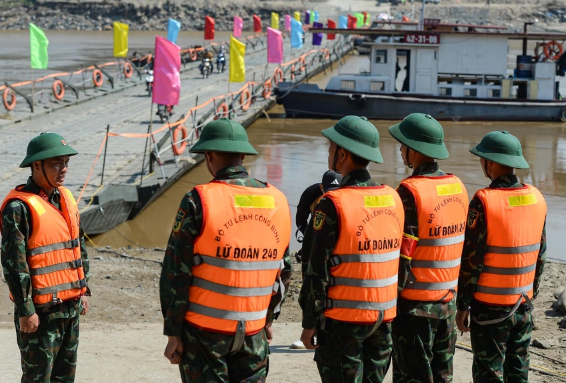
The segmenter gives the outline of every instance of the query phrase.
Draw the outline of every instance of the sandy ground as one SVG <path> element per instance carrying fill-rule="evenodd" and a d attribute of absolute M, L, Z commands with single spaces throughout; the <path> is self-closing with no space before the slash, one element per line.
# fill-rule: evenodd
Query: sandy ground
<path fill-rule="evenodd" d="M 90 249 L 92 271 L 90 284 L 93 294 L 89 315 L 82 317 L 77 378 L 77 382 L 168 382 L 179 381 L 177 368 L 168 364 L 162 353 L 167 340 L 162 334 L 161 317 L 158 294 L 158 283 L 161 267 L 162 251 L 121 249 L 117 250 L 101 249 L 101 251 Z M 275 338 L 271 347 L 270 382 L 307 382 L 319 380 L 312 351 L 291 351 L 288 346 L 299 338 L 301 330 L 300 321 L 301 315 L 297 300 L 300 287 L 300 265 L 296 265 L 289 296 L 280 318 L 275 324 Z M 546 350 L 531 348 L 541 356 L 532 354 L 532 364 L 566 373 L 566 332 L 559 329 L 558 323 L 563 317 L 551 308 L 554 291 L 563 283 L 566 264 L 549 263 L 544 276 L 544 289 L 536 303 L 535 317 L 539 329 L 533 333 L 533 339 L 545 340 L 552 348 Z M 12 306 L 7 297 L 7 288 L 5 284 L 0 284 L 0 373 L 0 383 L 17 382 L 20 376 L 19 353 L 16 345 L 13 321 Z M 455 382 L 471 382 L 471 353 L 458 349 L 455 358 Z M 531 382 L 554 382 L 560 379 L 532 372 Z M 470 345 L 469 337 L 465 335 L 459 339 L 459 344 Z M 553 362 L 550 358 L 558 360 L 563 364 Z"/>

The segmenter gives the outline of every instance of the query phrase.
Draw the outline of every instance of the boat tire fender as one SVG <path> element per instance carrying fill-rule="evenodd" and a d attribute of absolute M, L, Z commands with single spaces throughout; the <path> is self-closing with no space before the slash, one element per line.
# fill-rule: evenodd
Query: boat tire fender
<path fill-rule="evenodd" d="M 10 88 L 6 88 L 3 93 L 3 104 L 7 111 L 11 111 L 15 108 L 16 104 L 16 97 L 14 93 Z"/>
<path fill-rule="evenodd" d="M 350 94 L 348 97 L 348 101 L 351 107 L 356 110 L 361 110 L 365 108 L 367 101 L 364 95 L 357 93 L 353 93 L 355 94 Z"/>
<path fill-rule="evenodd" d="M 185 125 L 181 124 L 173 131 L 173 139 L 174 143 L 172 147 L 174 154 L 178 156 L 182 154 L 185 150 L 187 146 L 187 142 L 186 140 L 188 136 L 188 133 L 186 128 Z M 179 133 L 181 133 L 181 140 L 185 140 L 180 143 L 180 147 L 178 144 L 179 140 Z"/>
<path fill-rule="evenodd" d="M 52 86 L 52 91 L 55 98 L 60 101 L 63 100 L 65 93 L 65 88 L 61 80 L 55 80 Z"/>

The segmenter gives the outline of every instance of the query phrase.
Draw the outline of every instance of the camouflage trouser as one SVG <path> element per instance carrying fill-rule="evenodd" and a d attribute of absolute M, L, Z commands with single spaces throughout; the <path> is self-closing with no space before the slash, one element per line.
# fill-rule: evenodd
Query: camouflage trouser
<path fill-rule="evenodd" d="M 325 327 L 325 340 L 315 352 L 315 359 L 323 383 L 382 383 L 389 367 L 392 350 L 391 323 L 382 323 L 374 333 L 370 335 L 373 325 L 359 325 L 333 320 L 327 317 Z"/>
<path fill-rule="evenodd" d="M 229 354 L 234 339 L 233 335 L 222 334 L 207 331 L 185 324 L 182 336 L 184 349 L 180 366 L 179 365 L 181 377 L 184 383 L 200 383 L 219 382 L 242 383 L 264 383 L 268 372 L 268 364 L 269 348 L 266 335 L 263 329 L 257 334 L 246 336 L 242 348 L 234 354 Z"/>
<path fill-rule="evenodd" d="M 488 325 L 480 325 L 473 321 L 471 323 L 471 337 L 473 352 L 473 365 L 472 369 L 474 382 L 496 382 L 519 383 L 528 382 L 529 359 L 528 348 L 530 344 L 532 329 L 532 320 L 531 315 L 527 308 L 522 306 L 511 317 L 500 323 Z M 494 316 L 487 313 L 474 312 L 474 306 L 471 310 L 479 321 L 494 319 Z M 490 311 L 497 311 L 497 307 L 491 307 Z"/>
<path fill-rule="evenodd" d="M 40 323 L 38 329 L 35 333 L 20 333 L 19 328 L 19 317 L 15 314 L 15 323 L 17 335 L 17 340 L 21 355 L 22 378 L 20 382 L 48 383 L 52 382 L 65 383 L 71 383 L 75 381 L 76 362 L 79 339 L 79 315 L 70 318 L 48 319 L 40 315 Z"/>
<path fill-rule="evenodd" d="M 453 376 L 453 359 L 456 345 L 455 314 L 447 319 L 436 319 L 404 314 L 396 317 L 392 324 L 394 349 L 393 360 L 393 382 L 397 383 L 442 382 L 452 382 Z"/>

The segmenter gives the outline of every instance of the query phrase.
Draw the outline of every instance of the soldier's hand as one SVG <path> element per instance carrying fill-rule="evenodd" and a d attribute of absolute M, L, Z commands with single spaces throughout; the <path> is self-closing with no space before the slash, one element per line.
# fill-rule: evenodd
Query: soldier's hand
<path fill-rule="evenodd" d="M 264 327 L 268 342 L 268 344 L 271 344 L 273 337 L 273 335 L 272 322 L 267 322 L 269 323 L 266 323 L 265 327 Z"/>
<path fill-rule="evenodd" d="M 312 340 L 315 335 L 316 331 L 316 329 L 303 329 L 301 336 L 301 340 L 304 344 L 305 348 L 310 350 L 315 349 L 319 347 L 319 345 L 314 345 L 312 344 Z"/>
<path fill-rule="evenodd" d="M 33 333 L 37 331 L 40 322 L 39 317 L 36 313 L 33 314 L 28 316 L 20 317 L 19 319 L 20 331 L 24 333 Z"/>
<path fill-rule="evenodd" d="M 89 304 L 88 299 L 86 296 L 82 296 L 81 299 L 82 310 L 80 313 L 80 315 L 86 315 L 89 309 Z"/>
<path fill-rule="evenodd" d="M 180 364 L 181 360 L 181 356 L 183 351 L 183 345 L 180 337 L 173 336 L 169 336 L 167 345 L 164 353 L 165 357 L 169 360 L 171 364 Z"/>
<path fill-rule="evenodd" d="M 469 310 L 464 310 L 462 311 L 458 310 L 456 316 L 456 324 L 458 328 L 461 332 L 468 332 L 470 331 L 470 327 L 468 327 L 468 324 Z"/>

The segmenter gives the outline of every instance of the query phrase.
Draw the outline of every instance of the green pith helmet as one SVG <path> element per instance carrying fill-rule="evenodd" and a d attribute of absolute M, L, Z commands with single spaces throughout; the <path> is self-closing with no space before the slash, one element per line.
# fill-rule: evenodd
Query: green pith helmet
<path fill-rule="evenodd" d="M 20 165 L 20 168 L 30 167 L 33 162 L 66 155 L 71 156 L 77 155 L 79 153 L 69 146 L 65 140 L 61 135 L 54 133 L 42 133 L 35 137 L 28 143 L 26 156 Z"/>
<path fill-rule="evenodd" d="M 366 117 L 350 116 L 346 116 L 339 120 L 334 126 L 324 130 L 320 133 L 331 141 L 348 151 L 364 159 L 377 163 L 383 163 L 383 159 L 378 147 L 379 143 L 379 134 L 376 128 Z"/>
<path fill-rule="evenodd" d="M 247 154 L 254 155 L 259 154 L 248 141 L 248 136 L 244 127 L 237 122 L 225 118 L 221 118 L 207 124 L 202 131 L 198 142 L 190 149 L 190 153 L 219 152 L 226 152 Z"/>
<path fill-rule="evenodd" d="M 426 156 L 436 159 L 444 159 L 448 158 L 449 154 L 444 142 L 444 134 L 443 129 L 439 122 L 431 116 L 427 114 L 417 113 L 409 114 L 401 123 L 389 127 L 389 133 L 400 143 Z"/>
<path fill-rule="evenodd" d="M 470 149 L 471 153 L 477 156 L 494 162 L 506 166 L 519 169 L 525 169 L 529 168 L 529 165 L 522 154 L 522 147 L 520 141 L 513 135 L 506 131 L 494 131 L 489 133 L 474 147 Z"/>

